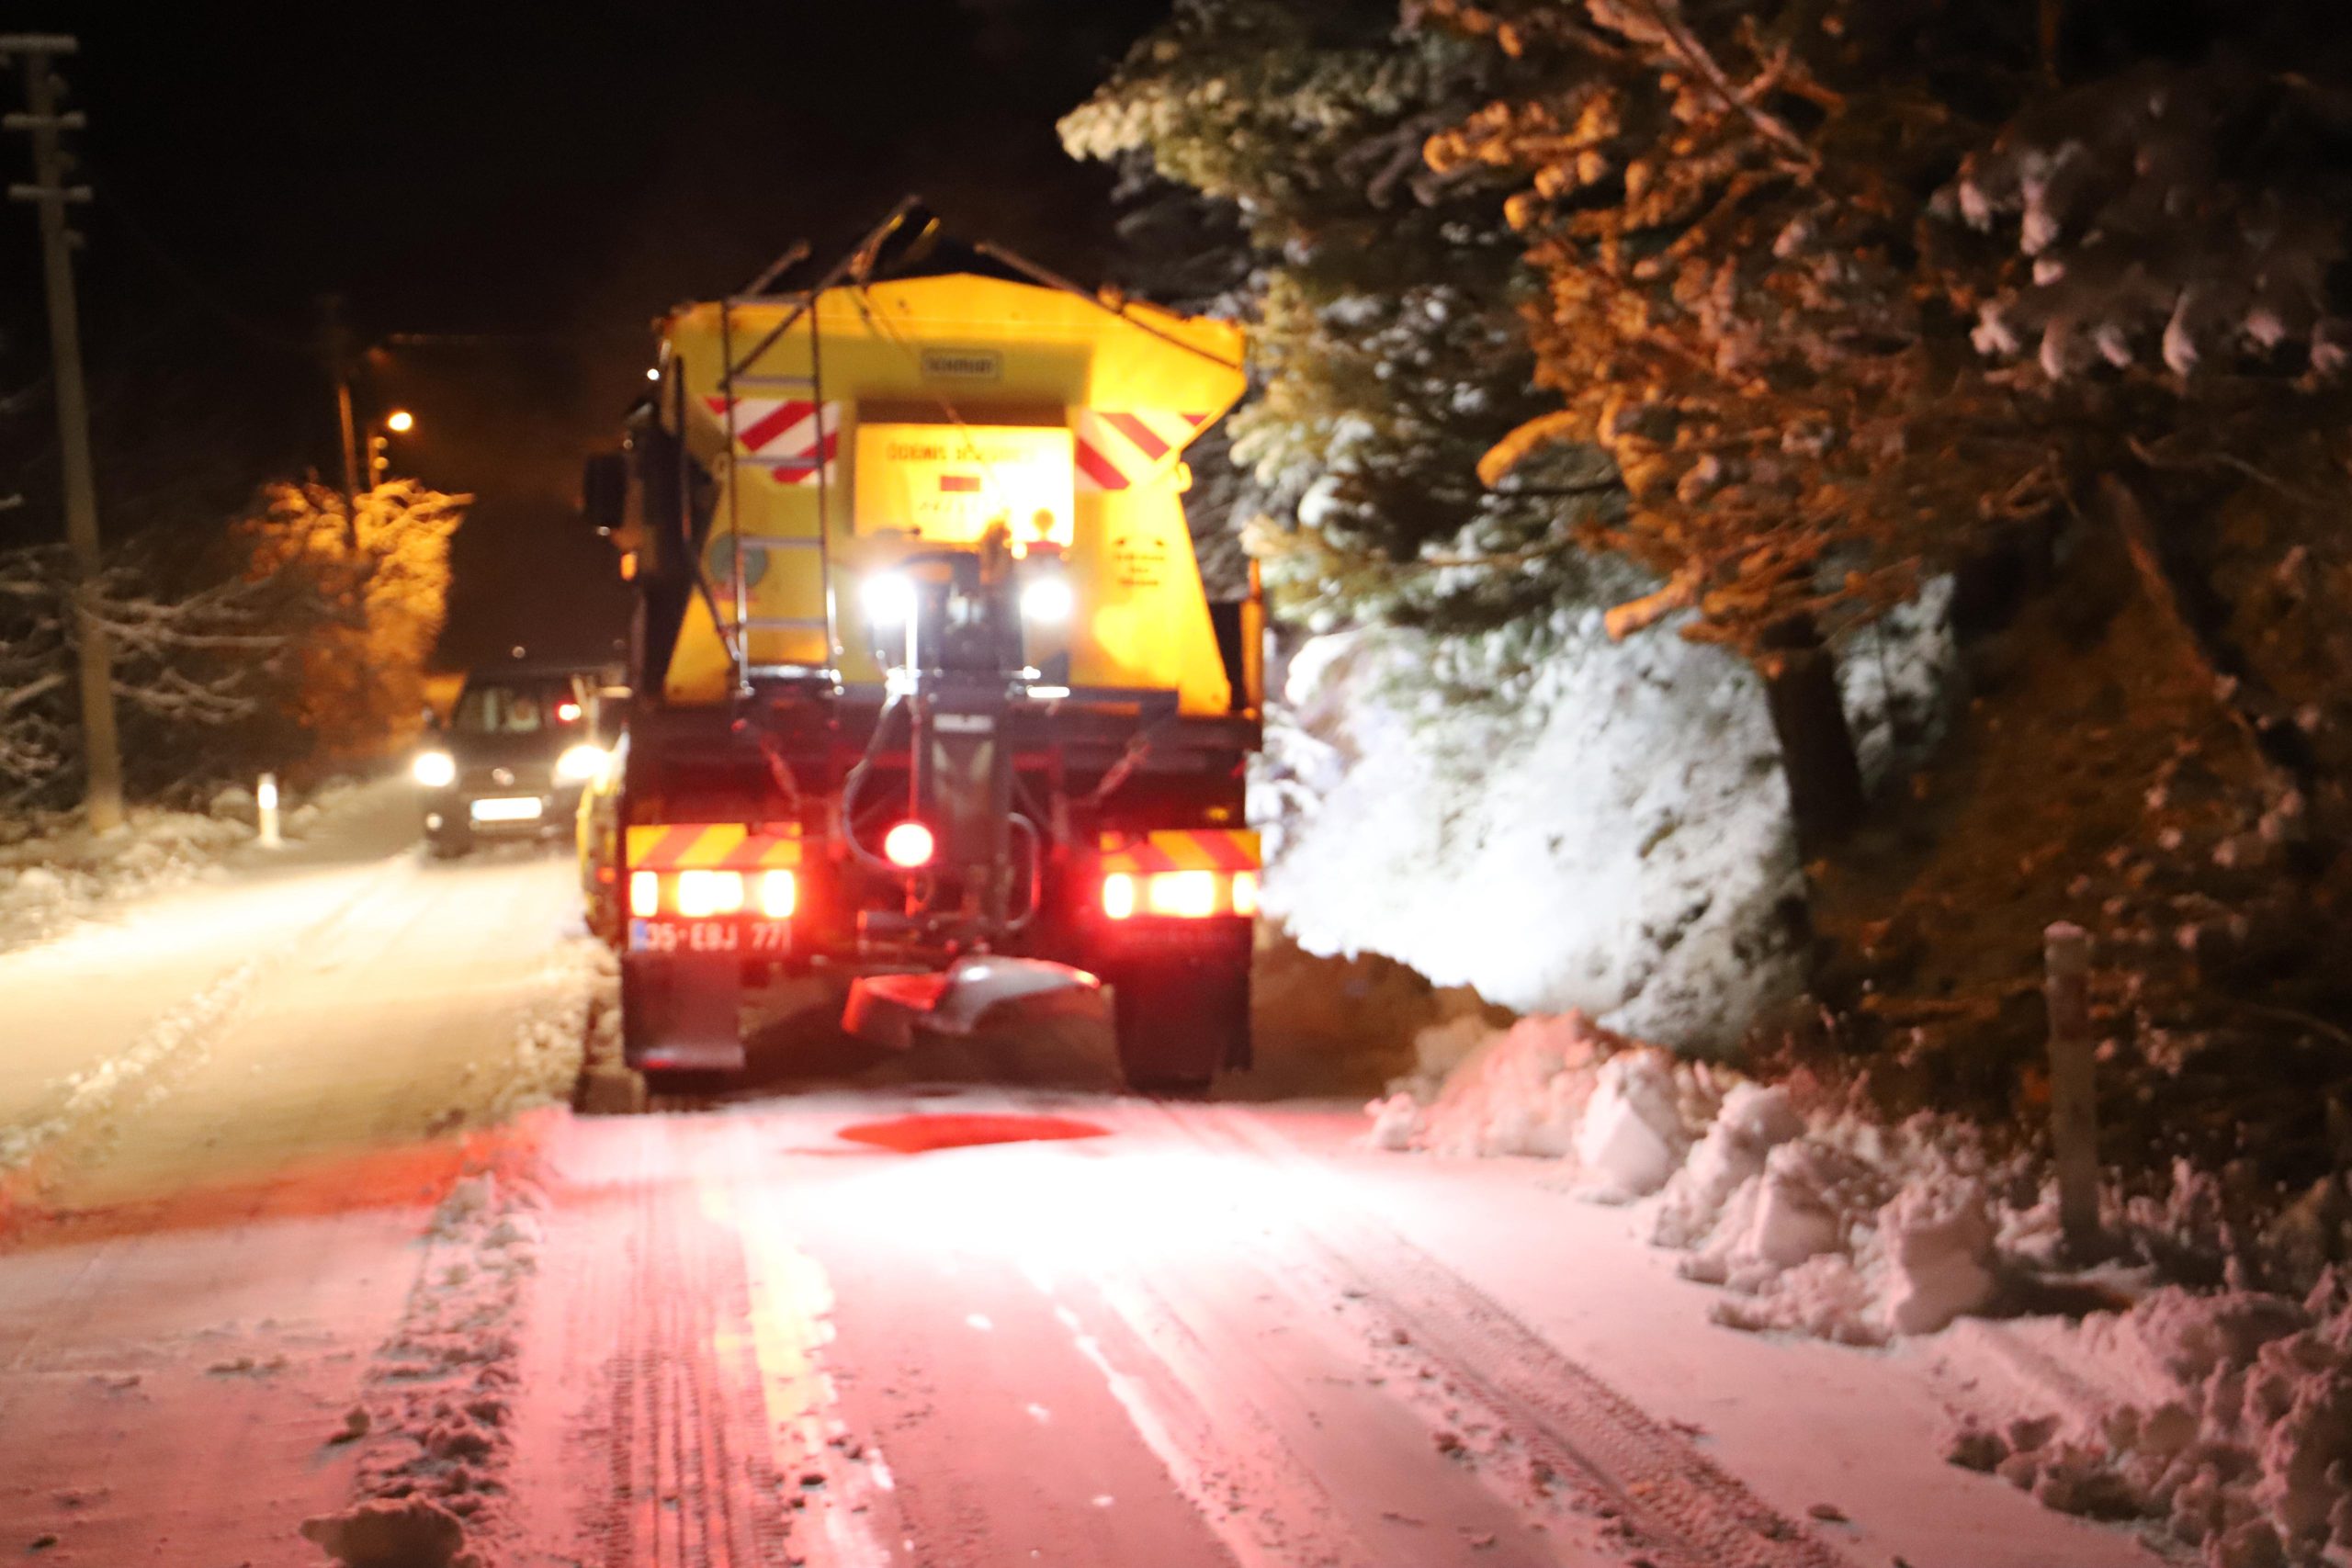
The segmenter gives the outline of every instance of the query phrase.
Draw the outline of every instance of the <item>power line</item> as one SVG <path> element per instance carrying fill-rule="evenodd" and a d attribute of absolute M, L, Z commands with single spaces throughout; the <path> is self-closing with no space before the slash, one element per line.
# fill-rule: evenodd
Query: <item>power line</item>
<path fill-rule="evenodd" d="M 190 298 L 235 332 L 273 351 L 308 358 L 315 355 L 315 345 L 298 341 L 257 324 L 222 302 L 197 275 L 159 243 L 119 195 L 119 185 L 103 186 L 98 207 L 121 222 L 125 229 L 179 285 Z"/>
<path fill-rule="evenodd" d="M 648 341 L 648 334 L 642 332 L 592 331 L 588 332 L 490 333 L 398 332 L 384 334 L 377 341 L 387 345 L 398 347 L 492 347 L 514 345 L 574 346 L 595 344 L 628 344 L 643 346 Z"/>

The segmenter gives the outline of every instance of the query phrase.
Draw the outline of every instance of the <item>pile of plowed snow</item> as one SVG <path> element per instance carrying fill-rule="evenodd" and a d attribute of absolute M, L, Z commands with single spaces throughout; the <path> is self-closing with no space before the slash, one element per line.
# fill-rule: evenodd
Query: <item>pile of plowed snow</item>
<path fill-rule="evenodd" d="M 1373 1144 L 1461 1156 L 1531 1156 L 1568 1161 L 1587 1198 L 1633 1204 L 1645 1239 L 1686 1252 L 1682 1273 L 1732 1292 L 1714 1315 L 1734 1327 L 1795 1330 L 1859 1344 L 1933 1330 L 1994 1300 L 1998 1244 L 2019 1249 L 2048 1226 L 2042 1207 L 1996 1217 L 1987 1194 L 2013 1173 L 1993 1171 L 1969 1128 L 1922 1117 L 1892 1129 L 1843 1114 L 1800 1115 L 1786 1090 L 1628 1040 L 1574 1014 L 1524 1018 L 1503 1031 L 1464 1017 L 1421 1032 L 1419 1069 L 1371 1107 Z"/>
<path fill-rule="evenodd" d="M 2094 1517 L 2150 1521 L 2217 1568 L 2264 1568 L 2342 1562 L 2352 1546 L 2352 1293 L 2333 1272 L 2302 1302 L 2245 1290 L 2200 1294 L 2169 1287 L 2154 1291 L 2125 1311 L 2095 1313 L 2078 1324 L 2035 1323 L 2028 1360 L 2063 1369 L 2048 1385 L 2028 1378 L 2007 1403 L 2017 1412 L 1978 1409 L 1947 1451 L 1953 1462 L 1993 1472 L 2059 1510 Z M 2000 1358 L 1962 1344 L 1954 1355 L 1979 1386 L 1995 1382 Z"/>
<path fill-rule="evenodd" d="M 2242 1289 L 2203 1293 L 2153 1283 L 2153 1269 L 2108 1269 L 2096 1281 L 2108 1299 L 2138 1301 L 2081 1318 L 1954 1325 L 1974 1314 L 2012 1314 L 2052 1289 L 2059 1249 L 2055 1202 L 2026 1156 L 1994 1158 L 1972 1127 L 1924 1114 L 1888 1127 L 1840 1103 L 1804 1109 L 1785 1085 L 1767 1085 L 1619 1036 L 1573 1014 L 1523 1019 L 1503 1030 L 1462 1017 L 1421 1032 L 1416 1069 L 1369 1107 L 1374 1146 L 1462 1156 L 1533 1156 L 1562 1161 L 1584 1198 L 1626 1205 L 1637 1236 L 1682 1253 L 1681 1274 L 1725 1291 L 1712 1315 L 1731 1328 L 1798 1332 L 1861 1346 L 1929 1334 L 1973 1413 L 1949 1450 L 1952 1462 L 1994 1472 L 2061 1511 L 2156 1527 L 2219 1568 L 2273 1568 L 2341 1561 L 2352 1545 L 2352 1283 L 2331 1269 L 2306 1300 Z"/>
<path fill-rule="evenodd" d="M 302 1520 L 300 1532 L 348 1568 L 463 1568 L 482 1559 L 466 1549 L 469 1536 L 493 1521 L 506 1495 L 506 1471 L 512 1456 L 511 1401 L 527 1290 L 539 1267 L 545 1200 L 526 1168 L 533 1135 L 528 1129 L 483 1145 L 481 1168 L 457 1182 L 434 1213 L 423 1247 L 422 1265 L 396 1332 L 378 1352 L 362 1403 L 350 1410 L 329 1442 L 360 1444 L 359 1501 L 345 1512 Z"/>

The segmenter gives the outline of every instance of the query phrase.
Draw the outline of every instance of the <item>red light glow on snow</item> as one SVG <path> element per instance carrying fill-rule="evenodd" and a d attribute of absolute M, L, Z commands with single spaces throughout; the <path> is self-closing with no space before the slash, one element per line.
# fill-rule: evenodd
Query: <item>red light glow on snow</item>
<path fill-rule="evenodd" d="M 1004 1114 L 941 1113 L 910 1115 L 879 1122 L 861 1123 L 841 1129 L 837 1135 L 844 1140 L 869 1145 L 905 1154 L 1003 1144 L 1086 1139 L 1108 1135 L 1105 1128 L 1091 1122 L 1057 1116 Z"/>

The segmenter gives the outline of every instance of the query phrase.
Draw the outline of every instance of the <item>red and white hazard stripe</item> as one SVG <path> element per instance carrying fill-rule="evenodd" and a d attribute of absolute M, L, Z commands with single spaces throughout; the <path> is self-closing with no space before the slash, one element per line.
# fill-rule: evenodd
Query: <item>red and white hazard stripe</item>
<path fill-rule="evenodd" d="M 1076 487 L 1080 492 L 1123 491 L 1148 480 L 1196 435 L 1210 415 L 1157 410 L 1122 411 L 1081 409 L 1074 411 Z"/>
<path fill-rule="evenodd" d="M 734 400 L 734 434 L 740 452 L 772 464 L 768 470 L 776 482 L 789 486 L 816 483 L 821 460 L 825 481 L 838 482 L 834 469 L 839 436 L 839 402 L 742 396 Z M 715 394 L 705 400 L 723 427 L 727 418 L 727 400 Z"/>

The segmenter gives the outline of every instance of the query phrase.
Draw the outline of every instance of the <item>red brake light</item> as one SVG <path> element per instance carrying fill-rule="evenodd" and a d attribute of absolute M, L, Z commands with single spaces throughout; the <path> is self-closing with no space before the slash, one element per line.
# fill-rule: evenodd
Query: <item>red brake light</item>
<path fill-rule="evenodd" d="M 936 845 L 931 830 L 922 823 L 910 820 L 900 822 L 890 829 L 884 839 L 884 854 L 891 863 L 903 869 L 917 869 L 930 863 Z"/>

